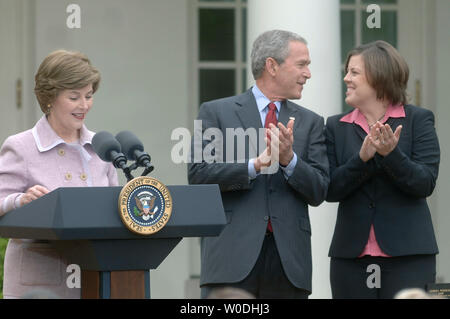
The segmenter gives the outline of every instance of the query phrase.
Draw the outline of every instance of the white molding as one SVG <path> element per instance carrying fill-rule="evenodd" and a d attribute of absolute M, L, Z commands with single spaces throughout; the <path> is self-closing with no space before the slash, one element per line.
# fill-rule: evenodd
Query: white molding
<path fill-rule="evenodd" d="M 188 122 L 186 127 L 193 131 L 193 124 L 198 112 L 198 92 L 199 90 L 198 81 L 198 13 L 196 3 L 196 1 L 189 1 L 187 5 L 188 7 L 188 30 L 187 34 L 188 38 L 188 50 L 189 54 L 188 61 L 188 99 L 189 103 L 188 116 Z"/>
<path fill-rule="evenodd" d="M 354 0 L 357 2 L 354 4 L 341 4 L 340 7 L 341 10 L 354 10 L 358 8 L 361 10 L 365 10 L 366 8 L 369 4 L 362 3 L 360 0 Z M 398 9 L 398 4 L 378 4 L 380 7 L 382 11 L 394 11 Z"/>
<path fill-rule="evenodd" d="M 232 68 L 236 69 L 241 68 L 246 66 L 246 64 L 242 62 L 229 62 L 213 61 L 210 61 L 206 62 L 201 62 L 197 63 L 198 70 L 199 69 L 228 69 Z"/>
<path fill-rule="evenodd" d="M 34 86 L 35 84 L 34 79 L 36 67 L 35 62 L 36 51 L 35 34 L 34 32 L 36 23 L 35 18 L 36 13 L 35 10 L 35 0 L 19 0 L 22 4 L 21 8 L 22 22 L 21 20 L 22 26 L 22 49 L 23 51 L 21 56 L 23 92 L 22 100 L 24 109 L 24 124 L 26 128 L 32 127 L 39 119 L 42 115 L 42 113 L 34 93 Z"/>

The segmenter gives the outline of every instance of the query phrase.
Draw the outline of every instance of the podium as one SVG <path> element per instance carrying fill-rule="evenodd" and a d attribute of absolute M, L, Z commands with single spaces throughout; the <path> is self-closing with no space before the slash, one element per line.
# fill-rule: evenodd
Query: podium
<path fill-rule="evenodd" d="M 81 269 L 81 298 L 150 298 L 150 269 L 156 269 L 161 263 L 184 237 L 202 237 L 219 235 L 226 223 L 219 187 L 215 185 L 180 185 L 168 187 L 173 200 L 172 215 L 165 227 L 157 233 L 147 236 L 136 234 L 127 229 L 120 219 L 118 208 L 118 198 L 122 187 L 59 188 L 40 198 L 22 207 L 8 213 L 0 218 L 0 237 L 30 239 L 49 241 L 70 264 L 78 264 Z"/>

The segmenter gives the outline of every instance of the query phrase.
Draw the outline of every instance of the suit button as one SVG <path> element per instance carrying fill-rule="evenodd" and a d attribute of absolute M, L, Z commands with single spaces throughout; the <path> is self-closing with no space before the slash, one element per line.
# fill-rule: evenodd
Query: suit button
<path fill-rule="evenodd" d="M 267 221 L 269 220 L 269 216 L 264 216 L 264 220 Z"/>
<path fill-rule="evenodd" d="M 372 201 L 369 205 L 370 210 L 371 209 L 375 208 L 375 205 Z"/>
<path fill-rule="evenodd" d="M 65 150 L 63 149 L 59 149 L 58 151 L 58 155 L 63 156 L 65 155 Z"/>
<path fill-rule="evenodd" d="M 87 177 L 88 176 L 84 173 L 83 172 L 80 176 L 80 178 L 81 180 L 86 181 Z"/>
<path fill-rule="evenodd" d="M 65 174 L 65 179 L 68 180 L 68 181 L 72 179 L 72 174 L 69 172 Z"/>

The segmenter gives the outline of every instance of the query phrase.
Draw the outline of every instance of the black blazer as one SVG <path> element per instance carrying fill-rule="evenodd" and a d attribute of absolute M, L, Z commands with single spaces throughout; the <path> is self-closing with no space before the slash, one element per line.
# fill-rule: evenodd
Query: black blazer
<path fill-rule="evenodd" d="M 434 125 L 434 116 L 431 111 L 411 105 L 404 105 L 406 118 L 390 118 L 387 122 L 394 132 L 398 125 L 403 126 L 398 146 L 385 158 L 377 153 L 373 159 L 365 163 L 359 158 L 359 152 L 366 134 L 364 130 L 355 123 L 339 122 L 344 114 L 329 117 L 326 126 L 326 140 L 331 179 L 326 201 L 339 203 L 336 225 L 329 253 L 329 257 L 354 258 L 359 256 L 367 243 L 371 224 L 373 224 L 378 244 L 385 253 L 392 256 L 399 256 L 421 254 L 437 254 L 438 250 L 429 209 L 426 200 L 433 192 L 437 180 L 440 158 L 440 148 Z"/>

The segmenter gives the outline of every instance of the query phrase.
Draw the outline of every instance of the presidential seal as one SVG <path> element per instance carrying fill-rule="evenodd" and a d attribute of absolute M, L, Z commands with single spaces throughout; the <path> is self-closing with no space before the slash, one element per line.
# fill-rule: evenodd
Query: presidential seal
<path fill-rule="evenodd" d="M 167 187 L 155 178 L 142 176 L 133 179 L 124 186 L 119 196 L 119 213 L 122 221 L 129 230 L 142 235 L 151 235 L 161 230 L 167 223 L 170 218 L 172 210 L 172 198 Z"/>

